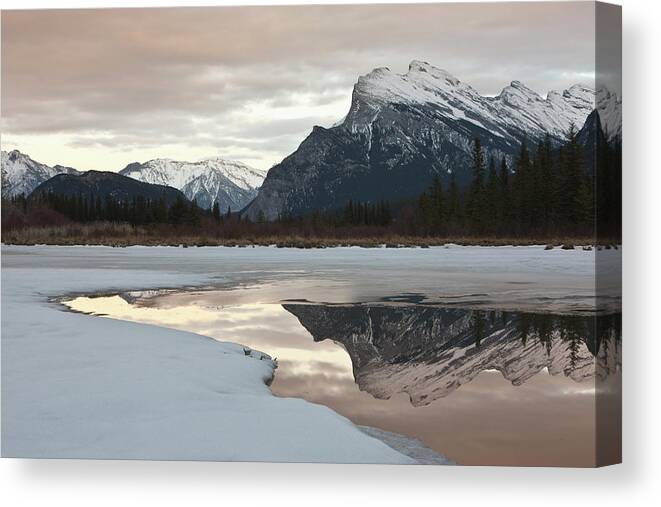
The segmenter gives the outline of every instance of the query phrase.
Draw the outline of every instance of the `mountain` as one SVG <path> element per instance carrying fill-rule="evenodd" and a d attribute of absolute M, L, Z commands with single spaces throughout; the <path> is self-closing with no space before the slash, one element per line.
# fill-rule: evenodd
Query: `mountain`
<path fill-rule="evenodd" d="M 263 214 L 269 220 L 285 213 L 299 214 L 318 209 L 331 209 L 343 206 L 351 199 L 360 201 L 395 200 L 417 196 L 428 187 L 434 175 L 439 175 L 446 185 L 453 172 L 459 185 L 467 184 L 471 176 L 471 151 L 473 139 L 478 136 L 488 157 L 506 158 L 511 164 L 523 139 L 538 140 L 548 133 L 557 144 L 572 124 L 580 128 L 595 108 L 595 91 L 586 85 L 575 85 L 562 92 L 550 91 L 545 98 L 518 81 L 514 81 L 494 97 L 485 96 L 447 72 L 420 61 L 412 61 L 406 74 L 395 74 L 387 68 L 378 68 L 359 78 L 354 87 L 350 111 L 341 122 L 330 128 L 316 126 L 296 151 L 270 170 L 256 198 L 244 212 L 252 220 Z M 603 106 L 618 111 L 620 104 L 614 95 L 603 95 Z"/>
<path fill-rule="evenodd" d="M 72 168 L 58 165 L 52 167 L 38 162 L 17 150 L 7 152 L 2 150 L 1 155 L 2 197 L 9 198 L 23 194 L 27 196 L 40 184 L 58 174 L 80 174 L 77 170 Z"/>
<path fill-rule="evenodd" d="M 146 183 L 112 172 L 89 171 L 79 174 L 57 174 L 34 189 L 30 197 L 32 199 L 44 194 L 50 193 L 67 196 L 74 196 L 81 195 L 95 199 L 98 197 L 104 202 L 108 195 L 119 201 L 130 201 L 134 198 L 141 196 L 148 200 L 155 201 L 163 198 L 167 206 L 171 206 L 178 198 L 188 201 L 182 192 L 169 186 Z"/>
<path fill-rule="evenodd" d="M 600 126 L 608 139 L 615 137 L 622 139 L 622 104 L 621 100 L 617 95 L 602 87 L 596 91 L 596 110 L 599 114 Z"/>
<path fill-rule="evenodd" d="M 142 163 L 131 163 L 119 173 L 144 182 L 171 186 L 182 191 L 189 200 L 196 200 L 200 207 L 211 208 L 215 202 L 219 203 L 220 209 L 224 212 L 229 207 L 233 212 L 242 209 L 257 195 L 257 191 L 265 178 L 265 171 L 257 170 L 239 162 L 216 158 L 195 162 L 185 162 L 166 159 L 157 159 Z"/>
<path fill-rule="evenodd" d="M 386 399 L 398 393 L 408 393 L 413 406 L 423 406 L 448 395 L 486 370 L 497 370 L 514 385 L 520 385 L 545 370 L 552 375 L 564 375 L 577 382 L 597 377 L 602 379 L 621 369 L 621 341 L 617 333 L 619 314 L 601 316 L 597 319 L 599 334 L 595 332 L 595 317 L 515 313 L 420 306 L 284 304 L 284 308 L 296 317 L 317 342 L 328 339 L 342 344 L 351 358 L 355 380 L 359 387 L 376 397 Z"/>

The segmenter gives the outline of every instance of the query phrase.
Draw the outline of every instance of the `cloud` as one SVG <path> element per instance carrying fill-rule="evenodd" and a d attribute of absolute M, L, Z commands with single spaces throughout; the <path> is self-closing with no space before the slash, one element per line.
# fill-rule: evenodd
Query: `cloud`
<path fill-rule="evenodd" d="M 329 125 L 344 116 L 348 108 L 352 86 L 358 76 L 382 65 L 403 73 L 411 59 L 422 59 L 446 69 L 486 94 L 494 94 L 516 78 L 542 93 L 594 78 L 594 6 L 589 3 L 544 3 L 536 4 L 449 4 L 192 8 L 7 11 L 2 16 L 2 97 L 3 143 L 18 145 L 27 141 L 42 161 L 85 167 L 119 163 L 162 150 L 184 160 L 207 149 L 209 155 L 242 155 L 264 169 L 292 152 L 315 124 Z M 52 143 L 39 143 L 37 139 L 56 136 L 69 148 L 56 151 L 67 160 L 53 160 Z"/>

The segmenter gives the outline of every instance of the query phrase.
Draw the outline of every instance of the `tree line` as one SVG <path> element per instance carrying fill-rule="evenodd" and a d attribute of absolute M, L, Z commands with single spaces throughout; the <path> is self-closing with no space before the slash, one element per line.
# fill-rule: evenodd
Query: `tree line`
<path fill-rule="evenodd" d="M 463 191 L 458 190 L 453 173 L 447 189 L 443 188 L 440 178 L 435 177 L 430 187 L 419 197 L 417 218 L 425 234 L 450 235 L 459 233 L 473 235 L 504 235 L 543 236 L 559 234 L 592 235 L 598 223 L 604 234 L 618 233 L 621 223 L 621 149 L 619 141 L 597 140 L 595 170 L 590 168 L 575 129 L 571 128 L 564 143 L 558 148 L 554 147 L 549 136 L 532 147 L 524 140 L 511 169 L 504 157 L 497 162 L 493 157 L 487 162 L 479 139 L 474 139 L 472 153 L 472 177 L 470 185 Z"/>
<path fill-rule="evenodd" d="M 34 196 L 28 200 L 21 196 L 15 197 L 13 201 L 25 209 L 30 205 L 44 205 L 73 221 L 84 223 L 98 221 L 121 222 L 128 223 L 132 225 L 146 225 L 158 223 L 183 224 L 195 226 L 200 224 L 201 218 L 209 212 L 200 208 L 195 201 L 188 201 L 179 196 L 169 206 L 164 198 L 154 199 L 148 199 L 141 195 L 128 199 L 120 199 L 108 194 L 103 199 L 99 196 L 80 194 L 68 195 L 49 192 Z"/>

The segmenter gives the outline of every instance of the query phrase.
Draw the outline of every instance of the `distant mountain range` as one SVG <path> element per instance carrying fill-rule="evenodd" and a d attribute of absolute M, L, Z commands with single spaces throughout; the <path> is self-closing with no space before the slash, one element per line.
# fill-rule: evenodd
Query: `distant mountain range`
<path fill-rule="evenodd" d="M 185 162 L 166 159 L 157 159 L 142 163 L 133 163 L 121 170 L 120 174 L 142 181 L 155 184 L 168 185 L 181 190 L 189 200 L 196 200 L 198 205 L 204 208 L 211 208 L 216 201 L 224 213 L 229 208 L 233 211 L 240 210 L 253 200 L 266 175 L 265 171 L 257 170 L 239 162 L 226 160 L 219 158 L 215 158 L 196 162 Z"/>
<path fill-rule="evenodd" d="M 425 62 L 412 61 L 406 74 L 395 74 L 387 68 L 378 68 L 359 78 L 354 87 L 350 111 L 340 123 L 330 128 L 316 126 L 296 151 L 270 170 L 256 198 L 244 212 L 251 220 L 263 215 L 267 219 L 274 219 L 283 214 L 297 214 L 341 207 L 349 200 L 374 202 L 381 199 L 396 200 L 417 196 L 429 185 L 434 175 L 439 175 L 446 184 L 453 172 L 459 185 L 467 184 L 471 176 L 471 148 L 474 137 L 480 138 L 487 157 L 506 158 L 511 164 L 524 138 L 533 143 L 549 133 L 554 143 L 559 143 L 571 126 L 581 129 L 592 111 L 599 107 L 602 129 L 612 135 L 620 135 L 621 102 L 615 95 L 601 90 L 597 97 L 592 87 L 575 85 L 562 92 L 550 91 L 545 98 L 518 81 L 514 81 L 494 97 L 484 96 L 452 75 Z"/>
<path fill-rule="evenodd" d="M 58 165 L 52 167 L 36 161 L 17 150 L 9 152 L 2 151 L 2 197 L 11 197 L 23 194 L 27 197 L 38 187 L 58 175 L 91 175 L 84 178 L 60 178 L 43 188 L 65 190 L 63 182 L 70 184 L 79 191 L 83 189 L 103 188 L 105 194 L 110 184 L 117 184 L 117 196 L 130 194 L 125 192 L 141 190 L 145 192 L 145 196 L 161 194 L 159 188 L 151 189 L 146 185 L 136 186 L 125 180 L 127 178 L 158 187 L 167 186 L 181 191 L 188 200 L 196 200 L 200 207 L 211 208 L 216 201 L 224 213 L 229 208 L 233 211 L 237 211 L 245 207 L 255 196 L 265 176 L 265 172 L 254 169 L 242 163 L 216 158 L 195 162 L 181 162 L 164 159 L 151 160 L 144 163 L 132 163 L 118 173 L 92 171 L 82 172 L 72 168 Z M 124 178 L 114 178 L 113 174 Z"/>

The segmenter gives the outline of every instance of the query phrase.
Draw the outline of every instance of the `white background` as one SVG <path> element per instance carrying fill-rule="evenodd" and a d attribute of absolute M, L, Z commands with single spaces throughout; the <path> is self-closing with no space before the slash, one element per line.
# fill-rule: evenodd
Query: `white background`
<path fill-rule="evenodd" d="M 660 311 L 657 294 L 661 248 L 658 237 L 661 199 L 659 111 L 661 34 L 659 2 L 647 0 L 624 0 L 624 141 L 625 145 L 624 184 L 624 355 L 624 465 L 595 470 L 468 467 L 413 467 L 147 462 L 123 462 L 55 460 L 0 460 L 0 501 L 7 506 L 38 505 L 58 506 L 177 505 L 339 505 L 346 507 L 353 505 L 469 505 L 480 501 L 490 506 L 543 505 L 648 505 L 661 499 L 660 447 L 659 364 L 661 357 L 659 329 L 655 328 Z M 0 0 L 0 8 L 196 5 L 241 4 L 237 1 L 60 1 Z M 279 2 L 260 1 L 244 3 L 267 4 Z M 307 3 L 291 0 L 290 4 Z"/>

